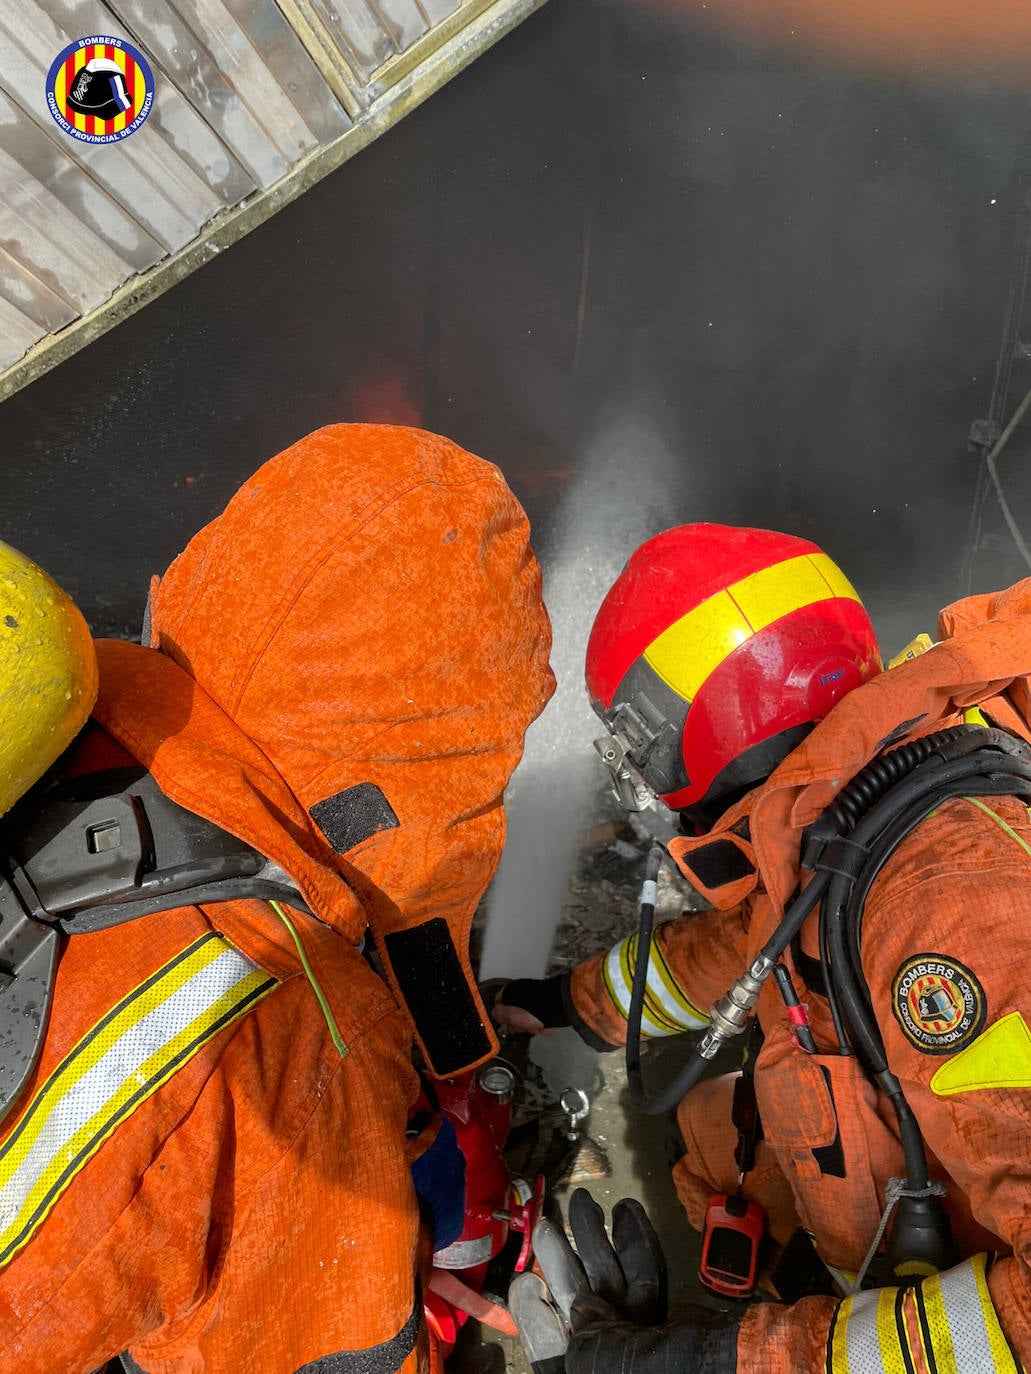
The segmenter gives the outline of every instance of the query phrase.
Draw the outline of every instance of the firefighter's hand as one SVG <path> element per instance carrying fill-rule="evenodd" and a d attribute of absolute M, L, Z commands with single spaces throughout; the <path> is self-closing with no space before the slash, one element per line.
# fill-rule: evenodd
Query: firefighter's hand
<path fill-rule="evenodd" d="M 565 974 L 546 979 L 515 979 L 503 984 L 496 995 L 491 1014 L 497 1026 L 507 1032 L 549 1035 L 552 1030 L 571 1024 L 564 1004 L 562 988 Z"/>
<path fill-rule="evenodd" d="M 603 1212 L 584 1189 L 577 1189 L 570 1201 L 569 1222 L 576 1245 L 576 1253 L 560 1230 L 547 1220 L 539 1223 L 534 1232 L 534 1246 L 543 1281 L 534 1274 L 519 1275 L 509 1291 L 509 1305 L 527 1355 L 537 1374 L 686 1374 L 732 1374 L 736 1367 L 737 1328 L 708 1330 L 694 1323 L 668 1319 L 666 1266 L 659 1242 L 643 1208 L 635 1199 L 622 1199 L 613 1207 L 611 1243 L 606 1232 Z"/>

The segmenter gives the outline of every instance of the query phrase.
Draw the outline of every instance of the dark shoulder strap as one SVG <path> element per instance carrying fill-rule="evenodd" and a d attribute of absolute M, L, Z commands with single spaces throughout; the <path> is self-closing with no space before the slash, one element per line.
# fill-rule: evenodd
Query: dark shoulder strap
<path fill-rule="evenodd" d="M 302 910 L 309 909 L 285 872 L 239 838 L 168 800 L 147 771 L 138 765 L 89 773 L 66 780 L 50 778 L 29 793 L 0 823 L 0 1120 L 9 1111 L 37 1061 L 45 1033 L 62 937 L 96 930 L 171 908 L 245 898 L 277 899 Z"/>

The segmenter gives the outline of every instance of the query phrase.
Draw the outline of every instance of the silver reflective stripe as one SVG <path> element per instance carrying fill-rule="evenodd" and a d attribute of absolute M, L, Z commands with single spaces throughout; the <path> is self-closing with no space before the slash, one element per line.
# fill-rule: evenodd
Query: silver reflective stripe
<path fill-rule="evenodd" d="M 847 1299 L 839 1306 L 829 1338 L 827 1374 L 913 1374 L 913 1370 L 933 1369 L 938 1374 L 1020 1374 L 1021 1367 L 1014 1357 L 998 1319 L 987 1284 L 987 1256 L 980 1255 L 942 1274 L 935 1274 L 910 1287 L 871 1290 Z"/>
<path fill-rule="evenodd" d="M 142 983 L 94 1025 L 40 1086 L 0 1151 L 0 1265 L 6 1263 L 31 1237 L 59 1197 L 112 1131 L 201 1047 L 276 985 L 275 979 L 214 933 L 207 933 Z"/>
<path fill-rule="evenodd" d="M 879 1302 L 883 1290 L 872 1290 L 858 1294 L 853 1300 L 846 1329 L 848 1369 L 852 1371 L 886 1371 L 886 1374 L 894 1374 L 894 1370 L 882 1361 L 877 1317 Z M 900 1355 L 899 1374 L 905 1374 Z"/>
<path fill-rule="evenodd" d="M 644 1035 L 655 1038 L 679 1034 L 686 1030 L 697 1029 L 708 1024 L 708 1018 L 690 1003 L 669 970 L 657 942 L 653 942 L 651 946 L 641 1025 Z M 638 937 L 636 932 L 612 948 L 602 964 L 602 979 L 611 1001 L 623 1018 L 628 1019 L 637 952 Z"/>

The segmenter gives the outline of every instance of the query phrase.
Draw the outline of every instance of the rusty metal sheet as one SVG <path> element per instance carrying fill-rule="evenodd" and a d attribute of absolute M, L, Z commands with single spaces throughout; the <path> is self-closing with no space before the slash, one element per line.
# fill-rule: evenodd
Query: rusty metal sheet
<path fill-rule="evenodd" d="M 143 271 L 164 257 L 164 249 L 118 202 L 98 185 L 67 153 L 55 140 L 34 123 L 4 92 L 0 90 L 0 148 L 22 167 L 32 172 L 66 208 L 96 234 L 137 273 Z"/>

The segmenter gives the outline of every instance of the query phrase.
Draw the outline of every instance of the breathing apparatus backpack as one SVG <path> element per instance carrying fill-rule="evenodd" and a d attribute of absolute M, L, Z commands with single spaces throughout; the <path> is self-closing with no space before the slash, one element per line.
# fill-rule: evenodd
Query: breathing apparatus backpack
<path fill-rule="evenodd" d="M 946 1267 L 955 1260 L 948 1221 L 936 1186 L 929 1179 L 927 1157 L 919 1127 L 897 1077 L 891 1072 L 861 962 L 862 913 L 873 883 L 890 856 L 920 822 L 948 798 L 999 795 L 1031 799 L 1031 746 L 1005 731 L 977 724 L 948 728 L 876 756 L 844 788 L 803 837 L 800 868 L 812 874 L 753 963 L 710 1009 L 710 1024 L 686 1066 L 663 1089 L 653 1093 L 645 1090 L 640 1061 L 640 1034 L 661 848 L 652 848 L 642 892 L 638 953 L 629 1013 L 626 1052 L 629 1089 L 638 1107 L 648 1114 L 664 1114 L 695 1086 L 722 1045 L 746 1032 L 765 979 L 778 968 L 783 952 L 795 942 L 807 918 L 819 908 L 819 976 L 806 979 L 827 997 L 840 1054 L 854 1054 L 872 1081 L 889 1097 L 896 1115 L 908 1175 L 900 1192 L 880 1276 L 900 1283 Z"/>
<path fill-rule="evenodd" d="M 34 1067 L 43 1043 L 62 940 L 172 908 L 244 898 L 278 900 L 304 912 L 310 909 L 285 872 L 244 841 L 166 798 L 146 769 L 138 765 L 63 779 L 44 778 L 0 822 L 0 1121 L 9 1112 Z M 81 748 L 91 726 L 71 750 Z"/>

